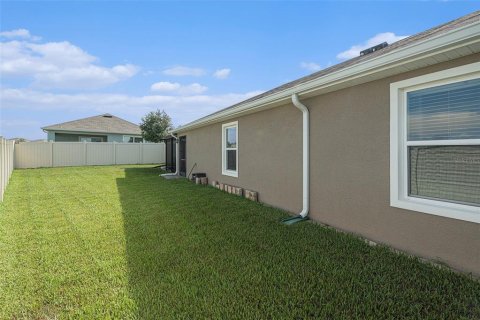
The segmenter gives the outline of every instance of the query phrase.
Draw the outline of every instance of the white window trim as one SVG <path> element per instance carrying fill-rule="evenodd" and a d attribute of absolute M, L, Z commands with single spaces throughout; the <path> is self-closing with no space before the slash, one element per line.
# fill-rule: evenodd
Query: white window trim
<path fill-rule="evenodd" d="M 433 141 L 411 141 L 407 142 L 406 121 L 406 92 L 457 82 L 474 79 L 480 77 L 480 62 L 470 64 L 401 81 L 390 84 L 390 205 L 394 207 L 450 218 L 477 223 L 480 223 L 480 207 L 435 200 L 412 197 L 408 196 L 408 155 L 407 150 L 408 146 L 417 145 L 476 145 L 480 144 L 480 139 L 453 140 Z"/>
<path fill-rule="evenodd" d="M 222 175 L 234 177 L 238 177 L 239 166 L 238 159 L 239 151 L 238 130 L 238 121 L 233 121 L 235 122 L 231 122 L 223 124 L 222 125 Z M 227 152 L 226 143 L 226 129 L 228 128 L 232 128 L 235 127 L 236 129 L 236 148 L 228 148 L 228 150 L 236 150 L 236 170 L 227 170 L 226 167 L 226 150 Z"/>

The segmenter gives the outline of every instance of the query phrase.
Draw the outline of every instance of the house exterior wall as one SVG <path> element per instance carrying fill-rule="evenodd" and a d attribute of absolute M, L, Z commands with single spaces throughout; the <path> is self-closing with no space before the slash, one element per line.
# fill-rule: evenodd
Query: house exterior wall
<path fill-rule="evenodd" d="M 291 106 L 283 106 L 270 111 L 260 112 L 239 118 L 238 127 L 238 178 L 222 175 L 221 151 L 222 147 L 222 122 L 198 129 L 187 133 L 187 172 L 191 171 L 192 165 L 197 164 L 193 172 L 205 172 L 210 180 L 216 180 L 220 182 L 242 187 L 259 192 L 259 201 L 294 212 L 301 210 L 302 188 L 302 169 L 301 165 L 302 153 L 301 127 L 302 123 L 301 114 L 297 109 Z"/>
<path fill-rule="evenodd" d="M 390 207 L 389 131 L 390 127 L 390 83 L 445 69 L 480 61 L 480 53 L 426 68 L 332 92 L 302 101 L 310 109 L 310 217 L 315 220 L 419 256 L 445 263 L 459 270 L 480 274 L 480 224 Z M 257 191 L 261 202 L 296 213 L 301 210 L 302 195 L 301 180 L 301 113 L 292 104 L 240 117 L 178 134 L 187 136 L 187 170 L 197 163 L 196 172 L 206 172 L 209 179 Z M 221 175 L 221 124 L 238 120 L 238 178 Z"/>
<path fill-rule="evenodd" d="M 53 131 L 47 131 L 47 141 L 55 141 L 55 132 Z"/>

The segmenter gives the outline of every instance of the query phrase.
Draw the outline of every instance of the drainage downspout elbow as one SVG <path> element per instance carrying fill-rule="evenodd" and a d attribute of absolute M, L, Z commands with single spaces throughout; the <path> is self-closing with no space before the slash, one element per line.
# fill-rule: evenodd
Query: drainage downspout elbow
<path fill-rule="evenodd" d="M 302 218 L 306 218 L 309 212 L 309 111 L 307 107 L 303 104 L 300 101 L 297 94 L 292 94 L 292 102 L 296 108 L 298 108 L 302 113 L 302 175 L 303 179 L 302 185 L 303 199 L 302 206 L 303 204 L 302 210 L 299 214 Z"/>

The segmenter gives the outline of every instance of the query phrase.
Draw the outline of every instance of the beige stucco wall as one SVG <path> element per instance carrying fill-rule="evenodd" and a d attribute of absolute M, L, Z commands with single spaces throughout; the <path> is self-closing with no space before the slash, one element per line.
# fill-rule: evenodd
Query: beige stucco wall
<path fill-rule="evenodd" d="M 390 185 L 389 168 L 389 85 L 393 82 L 465 64 L 480 61 L 480 55 L 476 54 L 438 65 L 322 95 L 303 101 L 309 107 L 311 124 L 310 186 L 311 190 L 310 215 L 313 219 L 419 256 L 443 262 L 455 268 L 480 275 L 480 224 L 473 223 L 390 207 L 389 190 Z M 302 195 L 301 180 L 301 114 L 292 104 L 244 116 L 227 121 L 239 120 L 239 178 L 234 178 L 221 175 L 221 122 L 187 132 L 187 169 L 197 162 L 196 172 L 206 172 L 210 179 L 258 191 L 260 201 L 295 213 L 301 210 Z"/>
<path fill-rule="evenodd" d="M 293 212 L 301 210 L 302 186 L 301 168 L 302 150 L 301 132 L 297 132 L 301 125 L 301 113 L 291 106 L 284 106 L 274 110 L 256 113 L 238 119 L 238 178 L 222 176 L 221 153 L 222 138 L 221 133 L 222 123 L 216 124 L 198 129 L 187 133 L 187 173 L 196 162 L 197 165 L 193 172 L 206 172 L 209 179 L 258 191 L 260 201 Z"/>

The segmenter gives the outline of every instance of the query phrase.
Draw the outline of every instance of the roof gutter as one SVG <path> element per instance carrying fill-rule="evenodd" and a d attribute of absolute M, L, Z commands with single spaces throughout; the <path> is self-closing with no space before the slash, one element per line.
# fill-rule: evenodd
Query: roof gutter
<path fill-rule="evenodd" d="M 310 173 L 309 166 L 309 155 L 310 151 L 309 144 L 309 111 L 307 107 L 302 103 L 300 101 L 297 94 L 295 92 L 291 97 L 292 102 L 296 108 L 298 108 L 302 113 L 302 192 L 303 196 L 302 205 L 302 210 L 298 216 L 290 218 L 284 219 L 283 223 L 288 225 L 303 221 L 308 219 L 309 207 L 309 196 L 310 192 L 309 187 L 309 177 Z"/>
<path fill-rule="evenodd" d="M 366 60 L 325 75 L 258 99 L 250 102 L 243 103 L 235 107 L 224 110 L 197 120 L 176 129 L 173 132 L 177 133 L 186 131 L 231 118 L 242 115 L 281 105 L 287 103 L 292 94 L 315 94 L 321 90 L 331 88 L 338 85 L 347 83 L 352 80 L 371 75 L 444 52 L 468 45 L 480 42 L 480 21 L 479 21 L 452 30 L 412 44 L 387 53 L 373 59 Z"/>

